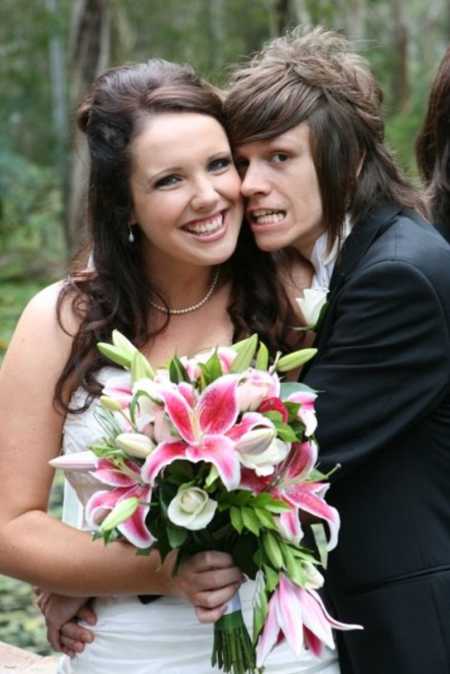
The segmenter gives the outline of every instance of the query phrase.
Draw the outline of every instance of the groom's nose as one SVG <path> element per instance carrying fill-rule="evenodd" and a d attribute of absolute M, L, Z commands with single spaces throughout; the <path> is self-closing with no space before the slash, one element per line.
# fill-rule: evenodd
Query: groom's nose
<path fill-rule="evenodd" d="M 262 166 L 255 163 L 250 162 L 246 168 L 245 173 L 242 177 L 241 190 L 242 195 L 247 198 L 260 194 L 264 195 L 270 193 L 270 186 Z"/>

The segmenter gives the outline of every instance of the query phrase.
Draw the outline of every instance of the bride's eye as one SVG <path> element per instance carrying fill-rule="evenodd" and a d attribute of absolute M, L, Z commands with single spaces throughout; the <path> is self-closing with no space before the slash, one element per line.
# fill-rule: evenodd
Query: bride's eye
<path fill-rule="evenodd" d="M 219 172 L 226 169 L 230 166 L 232 161 L 230 156 L 224 156 L 215 159 L 209 162 L 208 166 L 208 170 L 214 172 Z"/>
<path fill-rule="evenodd" d="M 157 188 L 171 187 L 177 184 L 181 179 L 180 177 L 174 174 L 169 174 L 171 175 L 164 176 L 156 181 L 155 186 Z"/>

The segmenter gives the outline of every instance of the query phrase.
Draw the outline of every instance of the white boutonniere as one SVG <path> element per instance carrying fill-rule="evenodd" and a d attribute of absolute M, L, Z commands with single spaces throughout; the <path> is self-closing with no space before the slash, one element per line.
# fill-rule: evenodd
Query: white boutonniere
<path fill-rule="evenodd" d="M 327 301 L 328 289 L 324 288 L 308 288 L 303 290 L 303 297 L 296 298 L 297 303 L 301 311 L 307 325 L 307 330 L 317 331 L 318 324 L 326 309 Z"/>

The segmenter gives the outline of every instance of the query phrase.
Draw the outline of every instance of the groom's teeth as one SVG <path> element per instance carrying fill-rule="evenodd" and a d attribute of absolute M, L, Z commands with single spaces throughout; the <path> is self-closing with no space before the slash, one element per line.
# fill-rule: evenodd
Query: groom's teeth
<path fill-rule="evenodd" d="M 260 224 L 275 224 L 281 222 L 285 216 L 285 212 L 280 210 L 262 209 L 257 211 L 253 211 L 251 215 L 254 222 Z"/>
<path fill-rule="evenodd" d="M 197 223 L 191 223 L 184 228 L 191 233 L 198 235 L 205 234 L 211 234 L 216 232 L 220 230 L 223 225 L 224 219 L 223 213 L 221 213 L 208 220 L 203 220 Z"/>

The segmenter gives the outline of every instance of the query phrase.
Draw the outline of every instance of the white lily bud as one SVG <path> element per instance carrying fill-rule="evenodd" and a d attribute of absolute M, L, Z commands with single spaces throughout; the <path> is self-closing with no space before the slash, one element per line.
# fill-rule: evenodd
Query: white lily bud
<path fill-rule="evenodd" d="M 141 433 L 135 433 L 132 432 L 128 433 L 122 433 L 116 437 L 116 444 L 119 448 L 124 450 L 127 454 L 136 458 L 144 459 L 154 450 L 154 445 L 148 436 Z"/>
<path fill-rule="evenodd" d="M 90 450 L 79 452 L 66 454 L 55 458 L 49 461 L 49 464 L 56 469 L 69 470 L 81 472 L 87 472 L 96 470 L 98 459 L 94 452 Z"/>
<path fill-rule="evenodd" d="M 258 428 L 245 433 L 236 444 L 235 447 L 237 451 L 247 454 L 257 454 L 266 450 L 270 445 L 275 436 L 275 432 L 274 428 Z"/>
<path fill-rule="evenodd" d="M 100 403 L 103 408 L 114 412 L 115 411 L 120 411 L 122 408 L 119 402 L 113 398 L 108 396 L 101 396 L 100 399 Z"/>

